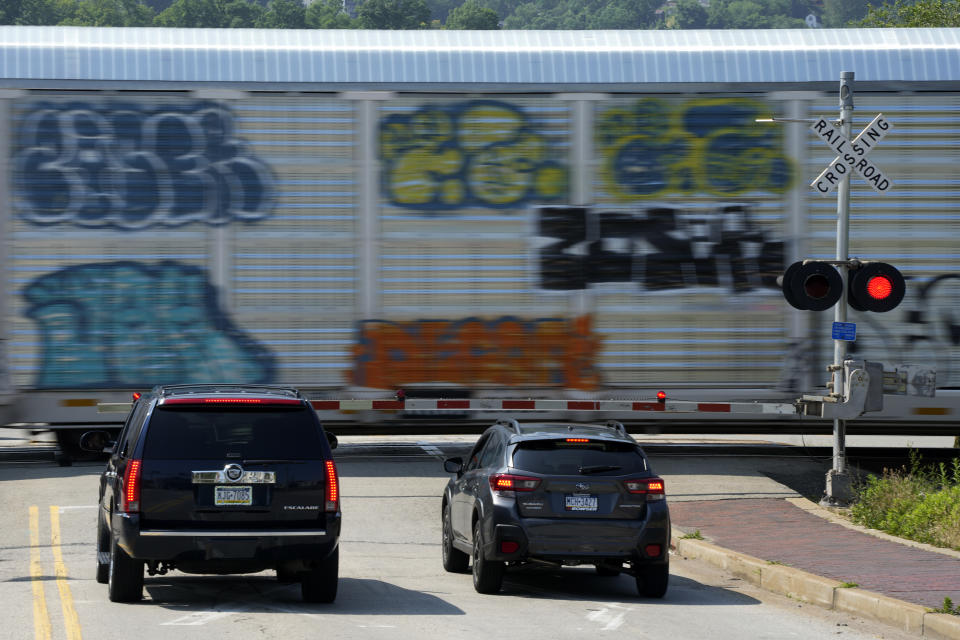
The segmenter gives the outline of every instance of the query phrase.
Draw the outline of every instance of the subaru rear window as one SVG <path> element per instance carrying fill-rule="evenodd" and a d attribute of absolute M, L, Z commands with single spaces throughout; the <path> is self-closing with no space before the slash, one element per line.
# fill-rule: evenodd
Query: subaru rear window
<path fill-rule="evenodd" d="M 144 459 L 255 459 L 306 460 L 323 458 L 320 429 L 311 410 L 301 407 L 291 409 L 265 408 L 243 408 L 231 409 L 223 407 L 191 407 L 159 408 L 155 410 L 147 427 Z"/>
<path fill-rule="evenodd" d="M 646 461 L 639 447 L 631 443 L 599 440 L 591 440 L 587 442 L 570 442 L 564 440 L 532 440 L 519 443 L 513 453 L 512 468 L 519 470 L 548 475 L 619 475 L 643 472 L 648 471 Z"/>

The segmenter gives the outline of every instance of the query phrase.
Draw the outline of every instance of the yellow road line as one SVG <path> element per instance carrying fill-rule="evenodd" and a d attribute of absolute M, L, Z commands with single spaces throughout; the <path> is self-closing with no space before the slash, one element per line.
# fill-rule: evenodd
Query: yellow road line
<path fill-rule="evenodd" d="M 37 506 L 29 506 L 29 515 L 30 559 L 30 571 L 33 595 L 33 604 L 35 640 L 50 640 L 52 636 L 51 624 L 46 602 L 42 580 L 43 574 L 39 556 L 39 511 Z"/>
<path fill-rule="evenodd" d="M 68 640 L 82 640 L 79 621 L 74 605 L 72 595 L 67 580 L 67 570 L 63 560 L 61 545 L 61 540 L 59 516 L 59 507 L 51 504 L 50 508 L 51 530 L 51 543 L 55 564 L 56 580 L 60 596 Z"/>

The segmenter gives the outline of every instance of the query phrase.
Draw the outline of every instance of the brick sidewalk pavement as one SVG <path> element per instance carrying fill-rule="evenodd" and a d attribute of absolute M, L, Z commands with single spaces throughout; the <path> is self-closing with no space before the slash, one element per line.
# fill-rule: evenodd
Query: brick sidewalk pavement
<path fill-rule="evenodd" d="M 672 523 L 687 533 L 699 530 L 706 540 L 722 547 L 769 561 L 779 563 L 842 582 L 856 583 L 859 587 L 908 602 L 939 609 L 947 596 L 955 603 L 960 603 L 960 559 L 892 542 L 850 529 L 812 514 L 783 499 L 732 499 L 727 500 L 676 502 L 670 504 Z"/>

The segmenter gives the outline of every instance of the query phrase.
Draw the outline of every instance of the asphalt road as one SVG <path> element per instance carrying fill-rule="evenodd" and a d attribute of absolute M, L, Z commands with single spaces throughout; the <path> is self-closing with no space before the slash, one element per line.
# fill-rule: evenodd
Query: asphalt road
<path fill-rule="evenodd" d="M 439 462 L 444 455 L 464 453 L 465 445 L 452 438 L 431 443 L 399 442 L 374 446 L 346 442 L 337 453 L 342 480 L 344 519 L 339 596 L 333 605 L 303 605 L 298 586 L 278 584 L 271 572 L 246 576 L 193 576 L 176 572 L 146 579 L 145 601 L 130 606 L 108 602 L 105 587 L 94 581 L 94 539 L 98 462 L 60 468 L 50 463 L 0 465 L 0 619 L 5 620 L 4 638 L 116 638 L 136 635 L 139 640 L 209 638 L 292 638 L 323 637 L 402 640 L 465 637 L 581 638 L 599 633 L 612 638 L 708 638 L 720 640 L 754 638 L 906 638 L 892 629 L 769 594 L 694 561 L 672 557 L 670 590 L 663 600 L 641 600 L 630 577 L 599 577 L 588 567 L 508 573 L 503 594 L 487 597 L 474 592 L 469 575 L 445 574 L 440 563 L 439 497 L 447 478 Z M 652 459 L 654 467 L 666 480 L 669 500 L 797 495 L 790 488 L 772 480 L 764 470 L 774 467 L 788 474 L 821 476 L 821 461 L 666 455 Z"/>

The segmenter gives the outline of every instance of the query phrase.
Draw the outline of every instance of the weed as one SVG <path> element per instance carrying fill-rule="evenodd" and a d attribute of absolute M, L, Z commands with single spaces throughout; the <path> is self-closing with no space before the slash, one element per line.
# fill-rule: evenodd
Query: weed
<path fill-rule="evenodd" d="M 681 535 L 681 539 L 691 539 L 702 540 L 704 539 L 699 529 L 698 529 L 692 533 L 688 533 L 682 536 Z"/>
<path fill-rule="evenodd" d="M 839 588 L 854 588 L 859 586 L 859 584 L 854 582 L 842 582 L 839 586 Z"/>
<path fill-rule="evenodd" d="M 944 597 L 944 601 L 942 607 L 937 609 L 931 610 L 936 613 L 943 613 L 953 615 L 960 616 L 960 606 L 954 606 L 950 597 Z"/>

